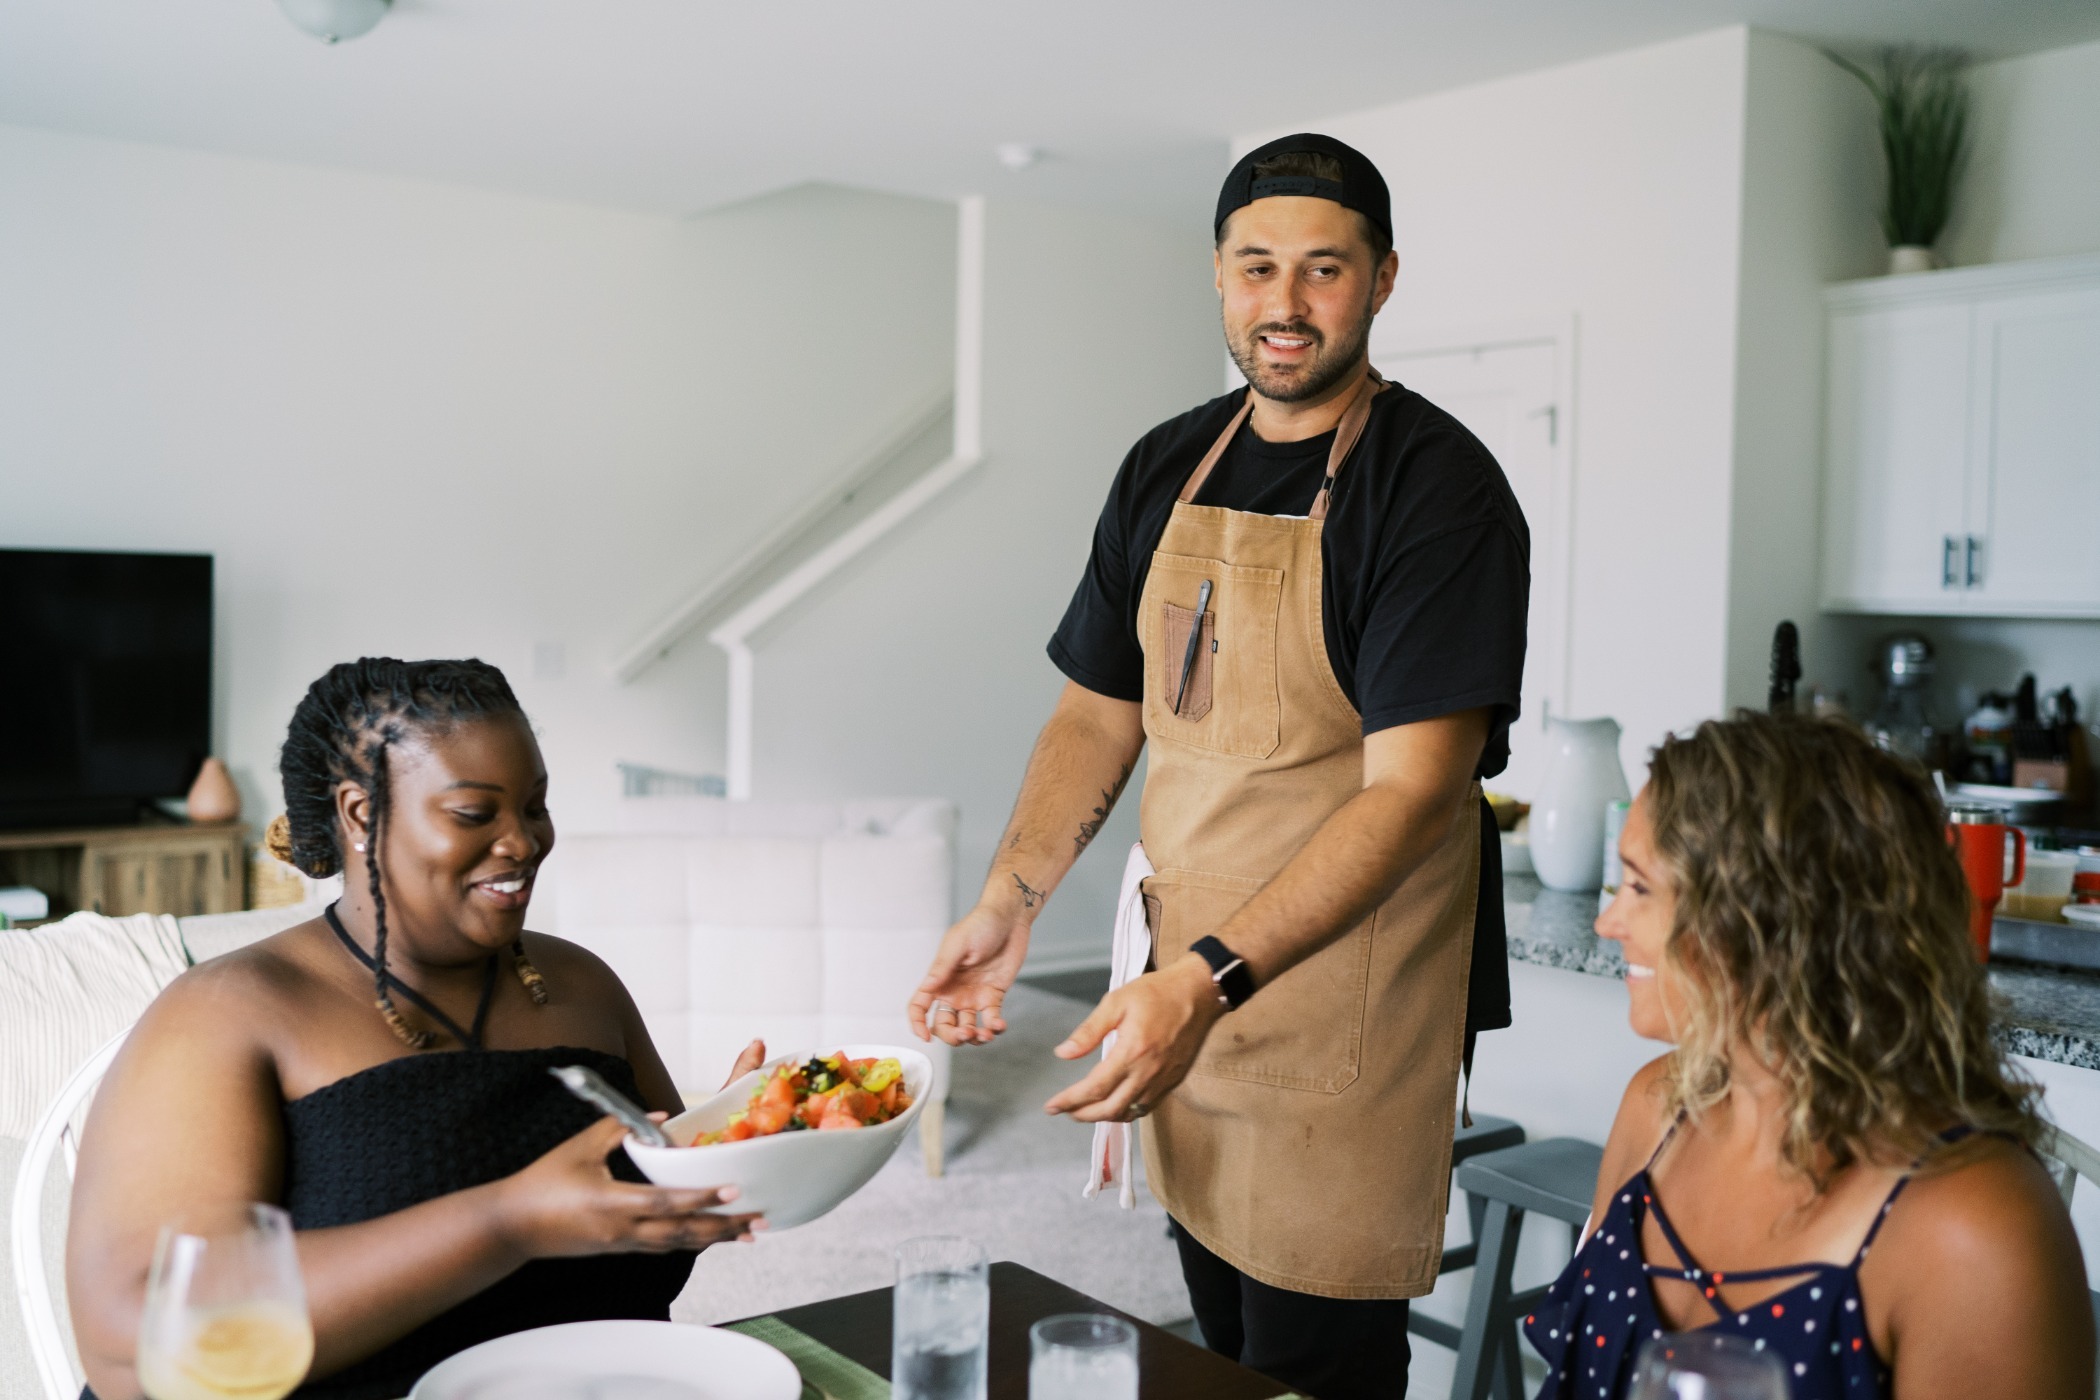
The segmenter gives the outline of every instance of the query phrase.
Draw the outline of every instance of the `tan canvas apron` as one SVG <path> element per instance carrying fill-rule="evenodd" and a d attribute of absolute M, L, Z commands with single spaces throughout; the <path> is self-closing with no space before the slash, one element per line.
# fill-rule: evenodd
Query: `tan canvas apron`
<path fill-rule="evenodd" d="M 1276 1287 L 1336 1298 L 1405 1298 L 1430 1292 L 1440 1263 L 1479 859 L 1478 796 L 1466 801 L 1448 837 L 1366 922 L 1284 974 L 1215 1026 L 1189 1077 L 1144 1120 L 1148 1181 L 1168 1210 L 1201 1243 L 1246 1274 Z M 1166 963 L 1215 930 L 1282 869 L 1336 810 L 1363 789 L 1361 722 L 1331 670 L 1322 622 L 1322 530 L 1332 484 L 1368 418 L 1376 380 L 1367 381 L 1340 423 L 1324 484 L 1308 518 L 1276 517 L 1191 503 L 1249 411 L 1244 405 L 1184 485 L 1152 561 L 1139 612 L 1146 676 L 1142 715 L 1151 753 L 1141 809 L 1141 839 L 1158 872 L 1144 884 L 1157 962 Z M 1175 713 L 1188 629 L 1201 626 L 1196 664 Z M 1214 589 L 1201 619 L 1194 612 L 1205 579 Z"/>

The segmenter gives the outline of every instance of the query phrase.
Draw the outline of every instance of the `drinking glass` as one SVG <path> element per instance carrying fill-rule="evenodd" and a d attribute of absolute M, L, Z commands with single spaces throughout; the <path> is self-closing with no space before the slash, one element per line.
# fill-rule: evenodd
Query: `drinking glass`
<path fill-rule="evenodd" d="M 989 1300 L 987 1255 L 981 1245 L 961 1237 L 927 1237 L 905 1241 L 895 1249 L 897 1280 L 894 1295 L 892 1378 L 894 1400 L 985 1400 L 987 1381 L 987 1344 Z"/>
<path fill-rule="evenodd" d="M 1029 1375 L 1029 1400 L 1136 1400 L 1139 1394 L 1137 1331 L 1129 1322 L 1104 1314 L 1064 1314 L 1043 1319 L 1031 1327 L 1031 1363 Z"/>
<path fill-rule="evenodd" d="M 302 1382 L 313 1360 L 313 1336 L 289 1216 L 275 1206 L 252 1204 L 196 1213 L 161 1228 L 154 1253 L 138 1337 L 137 1373 L 148 1400 L 280 1400 Z"/>
<path fill-rule="evenodd" d="M 1777 1356 L 1737 1337 L 1705 1332 L 1667 1334 L 1644 1345 L 1638 1359 L 1629 1400 L 1788 1400 L 1789 1392 L 1783 1366 Z"/>

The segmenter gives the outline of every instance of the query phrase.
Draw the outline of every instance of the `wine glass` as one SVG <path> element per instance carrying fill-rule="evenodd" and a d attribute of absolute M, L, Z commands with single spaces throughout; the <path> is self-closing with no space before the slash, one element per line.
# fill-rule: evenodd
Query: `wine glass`
<path fill-rule="evenodd" d="M 312 1362 L 314 1343 L 290 1217 L 274 1205 L 249 1204 L 193 1213 L 161 1229 L 155 1249 L 137 1343 L 137 1374 L 148 1400 L 281 1400 L 303 1381 Z"/>
<path fill-rule="evenodd" d="M 1704 1331 L 1670 1334 L 1648 1341 L 1639 1354 L 1629 1400 L 1788 1400 L 1789 1392 L 1783 1366 L 1774 1354 L 1737 1337 Z"/>

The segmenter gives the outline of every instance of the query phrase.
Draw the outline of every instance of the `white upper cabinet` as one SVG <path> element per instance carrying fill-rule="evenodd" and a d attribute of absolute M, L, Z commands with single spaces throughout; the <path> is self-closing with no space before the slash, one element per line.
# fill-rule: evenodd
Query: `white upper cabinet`
<path fill-rule="evenodd" d="M 1979 268 L 1847 284 L 1826 292 L 1827 336 L 1822 596 L 1831 611 L 2100 617 L 2100 257 Z"/>
<path fill-rule="evenodd" d="M 1936 611 L 1946 606 L 1956 541 L 1963 533 L 1971 308 L 1963 305 L 1896 306 L 1830 317 L 1828 339 L 1823 593 L 1826 607 L 1871 611 Z"/>
<path fill-rule="evenodd" d="M 1999 298 L 1979 303 L 1975 311 L 1976 403 L 1970 437 L 1969 516 L 1987 545 L 1979 562 L 1971 609 L 2000 613 L 2055 615 L 2100 612 L 2100 278 L 2083 290 Z"/>

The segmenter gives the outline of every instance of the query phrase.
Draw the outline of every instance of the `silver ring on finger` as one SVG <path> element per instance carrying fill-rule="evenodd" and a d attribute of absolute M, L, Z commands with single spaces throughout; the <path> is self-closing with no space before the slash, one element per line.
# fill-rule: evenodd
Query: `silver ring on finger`
<path fill-rule="evenodd" d="M 942 1001 L 936 1000 L 929 1009 L 929 1021 L 936 1019 L 944 1011 L 960 1020 L 959 1012 L 952 1006 Z"/>

